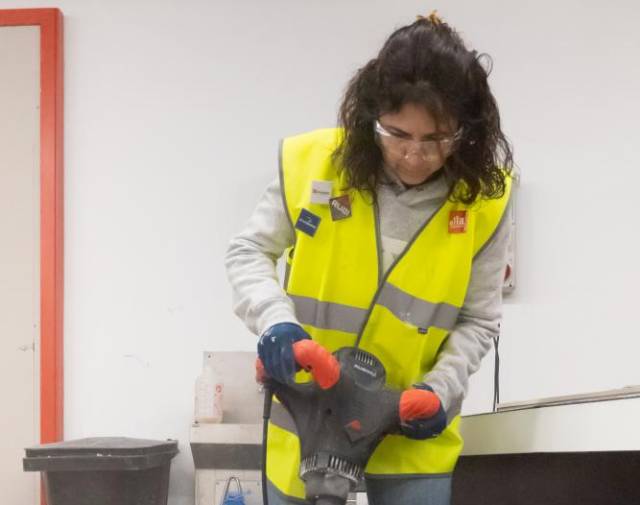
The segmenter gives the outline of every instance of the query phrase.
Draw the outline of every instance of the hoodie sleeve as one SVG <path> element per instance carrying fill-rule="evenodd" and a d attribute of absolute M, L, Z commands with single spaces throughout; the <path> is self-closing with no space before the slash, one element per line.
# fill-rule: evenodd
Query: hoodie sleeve
<path fill-rule="evenodd" d="M 443 345 L 433 369 L 425 375 L 424 382 L 429 384 L 439 396 L 447 413 L 449 422 L 460 412 L 463 399 L 467 393 L 469 377 L 479 369 L 482 359 L 492 347 L 494 338 L 498 336 L 502 314 L 502 289 L 510 229 L 510 202 L 496 231 L 481 251 L 474 258 L 468 290 L 456 324 Z"/>
<path fill-rule="evenodd" d="M 234 312 L 254 334 L 260 335 L 272 325 L 281 322 L 291 322 L 299 324 L 295 316 L 293 302 L 289 299 L 281 285 L 276 272 L 276 263 L 286 249 L 295 243 L 295 233 L 287 215 L 280 189 L 280 179 L 276 178 L 265 190 L 249 220 L 242 231 L 231 240 L 225 258 L 226 271 L 232 290 L 232 303 Z"/>

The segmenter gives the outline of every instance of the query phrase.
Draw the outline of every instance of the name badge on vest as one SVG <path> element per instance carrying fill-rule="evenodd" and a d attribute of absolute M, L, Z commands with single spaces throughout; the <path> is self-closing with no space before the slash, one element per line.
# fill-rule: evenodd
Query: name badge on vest
<path fill-rule="evenodd" d="M 329 203 L 332 219 L 334 221 L 336 221 L 351 217 L 351 206 L 350 199 L 348 195 L 342 195 L 335 198 L 330 199 Z"/>
<path fill-rule="evenodd" d="M 313 180 L 311 186 L 311 193 L 310 202 L 316 204 L 321 204 L 325 205 L 328 204 L 331 197 L 333 183 L 331 181 Z"/>
<path fill-rule="evenodd" d="M 314 236 L 320 223 L 321 219 L 320 217 L 303 208 L 300 213 L 299 217 L 295 225 L 295 228 L 312 237 Z"/>
<path fill-rule="evenodd" d="M 460 211 L 451 211 L 449 217 L 449 222 L 448 229 L 449 233 L 465 233 L 467 230 L 467 210 L 462 210 Z"/>

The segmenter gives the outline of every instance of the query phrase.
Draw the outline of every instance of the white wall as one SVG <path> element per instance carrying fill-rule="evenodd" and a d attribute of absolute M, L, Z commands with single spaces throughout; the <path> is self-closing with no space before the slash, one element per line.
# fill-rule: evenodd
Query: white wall
<path fill-rule="evenodd" d="M 637 67 L 638 36 L 634 26 L 640 10 L 632 1 L 603 4 L 593 1 L 485 2 L 451 1 L 438 5 L 415 1 L 188 1 L 60 0 L 56 5 L 65 13 L 65 214 L 65 368 L 65 428 L 67 438 L 106 434 L 179 439 L 183 452 L 172 466 L 172 504 L 192 504 L 192 468 L 188 445 L 194 379 L 199 370 L 202 350 L 253 350 L 256 341 L 233 316 L 222 260 L 229 238 L 242 226 L 266 183 L 276 175 L 278 138 L 333 123 L 340 94 L 355 69 L 372 57 L 391 30 L 436 7 L 474 47 L 492 55 L 496 63 L 491 81 L 523 175 L 519 204 L 518 287 L 506 306 L 503 337 L 503 400 L 511 400 L 639 382 L 634 361 L 634 285 L 639 281 L 635 187 L 640 180 L 636 167 Z M 474 384 L 475 405 L 490 407 L 491 372 L 488 367 Z M 40 1 L 0 1 L 0 8 L 41 6 Z"/>
<path fill-rule="evenodd" d="M 629 1 L 612 2 L 606 9 L 595 1 L 537 5 L 503 17 L 505 48 L 496 52 L 498 65 L 493 83 L 505 114 L 505 127 L 516 144 L 516 155 L 522 166 L 523 177 L 518 206 L 519 287 L 505 307 L 503 349 L 502 400 L 510 401 L 618 388 L 640 384 L 640 369 L 636 363 L 640 345 L 637 318 L 640 245 L 636 218 L 640 209 L 637 195 L 639 146 L 636 138 L 640 113 L 640 70 L 637 64 L 640 44 L 636 23 L 640 16 L 640 5 Z"/>

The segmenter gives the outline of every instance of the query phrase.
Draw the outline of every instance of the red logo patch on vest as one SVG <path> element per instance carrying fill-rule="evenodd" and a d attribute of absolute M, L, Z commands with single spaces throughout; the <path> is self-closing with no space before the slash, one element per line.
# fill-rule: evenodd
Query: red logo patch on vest
<path fill-rule="evenodd" d="M 451 211 L 449 217 L 449 222 L 448 229 L 449 233 L 465 233 L 467 229 L 467 210 L 462 210 L 460 211 Z"/>
<path fill-rule="evenodd" d="M 360 421 L 356 419 L 347 424 L 346 427 L 355 431 L 359 431 L 358 432 L 362 430 L 362 427 Z"/>

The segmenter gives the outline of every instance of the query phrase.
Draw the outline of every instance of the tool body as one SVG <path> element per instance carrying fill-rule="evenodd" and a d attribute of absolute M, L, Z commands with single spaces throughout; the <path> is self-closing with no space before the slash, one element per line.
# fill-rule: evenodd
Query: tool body
<path fill-rule="evenodd" d="M 372 354 L 357 348 L 345 347 L 332 354 L 313 341 L 306 340 L 294 344 L 294 354 L 297 362 L 314 376 L 314 382 L 285 384 L 272 380 L 265 381 L 267 386 L 292 416 L 300 440 L 301 452 L 300 478 L 305 482 L 306 499 L 315 505 L 344 505 L 349 492 L 353 490 L 362 477 L 366 464 L 374 450 L 386 434 L 400 432 L 399 403 L 402 391 L 386 387 L 386 373 L 381 361 Z"/>

